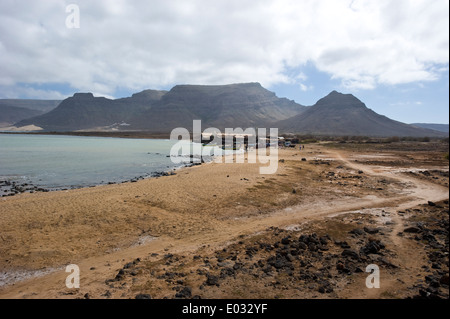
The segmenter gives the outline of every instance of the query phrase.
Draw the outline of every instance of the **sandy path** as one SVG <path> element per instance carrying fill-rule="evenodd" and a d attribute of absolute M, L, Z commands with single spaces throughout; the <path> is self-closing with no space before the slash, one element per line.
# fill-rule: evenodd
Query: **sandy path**
<path fill-rule="evenodd" d="M 380 293 L 389 290 L 395 291 L 399 284 L 411 278 L 411 274 L 416 274 L 421 272 L 422 260 L 425 260 L 424 253 L 417 250 L 411 241 L 397 234 L 406 228 L 405 217 L 393 212 L 390 216 L 393 227 L 389 235 L 389 240 L 392 246 L 391 250 L 395 251 L 397 255 L 396 261 L 397 265 L 400 269 L 405 270 L 400 276 L 391 277 L 387 276 L 382 277 L 382 290 L 378 289 L 368 289 L 362 290 L 358 298 L 365 299 L 375 299 L 380 298 Z M 397 205 L 386 207 L 398 211 L 402 211 L 430 201 L 437 202 L 449 198 L 448 188 L 422 180 L 416 179 L 394 171 L 390 168 L 382 167 L 373 167 L 350 161 L 339 152 L 335 152 L 334 155 L 347 166 L 356 170 L 361 170 L 370 175 L 375 176 L 394 178 L 406 186 L 404 194 L 398 198 L 405 200 Z"/>
<path fill-rule="evenodd" d="M 412 199 L 401 205 L 396 208 L 400 210 L 412 207 L 427 201 L 439 201 L 448 198 L 449 194 L 448 189 L 444 187 L 425 181 L 406 176 L 400 173 L 396 173 L 397 170 L 392 170 L 392 168 L 380 167 L 375 168 L 370 166 L 349 161 L 348 159 L 343 157 L 342 153 L 335 151 L 334 155 L 347 166 L 356 170 L 361 170 L 370 175 L 391 178 L 393 178 L 409 186 L 407 191 Z"/>
<path fill-rule="evenodd" d="M 324 198 L 318 201 L 277 211 L 268 215 L 252 217 L 244 217 L 237 220 L 225 220 L 217 221 L 214 229 L 186 234 L 182 238 L 176 239 L 172 236 L 161 236 L 145 244 L 121 250 L 104 255 L 84 259 L 78 263 L 81 273 L 81 286 L 80 291 L 98 294 L 104 290 L 104 280 L 113 278 L 123 264 L 137 258 L 147 257 L 152 253 L 157 253 L 161 256 L 168 253 L 183 253 L 192 252 L 205 245 L 209 245 L 213 249 L 224 245 L 242 235 L 248 235 L 264 230 L 269 226 L 285 227 L 291 225 L 299 225 L 306 221 L 323 218 L 329 216 L 357 210 L 363 208 L 381 208 L 388 207 L 392 209 L 400 210 L 415 206 L 428 200 L 437 201 L 448 198 L 448 189 L 441 186 L 395 173 L 388 168 L 380 167 L 375 168 L 350 161 L 343 152 L 326 150 L 327 156 L 332 157 L 348 167 L 357 170 L 362 170 L 367 175 L 392 178 L 405 184 L 405 192 L 394 199 L 379 198 L 372 196 L 362 198 L 335 200 L 330 203 Z M 65 279 L 68 274 L 61 269 L 46 275 L 19 282 L 0 290 L 0 298 L 71 298 L 70 291 L 65 286 Z M 395 229 L 392 233 L 392 241 L 399 246 L 405 245 L 401 238 L 394 235 L 403 228 L 403 222 L 400 217 L 394 216 Z M 402 257 L 405 265 L 409 264 L 411 258 L 407 253 Z M 373 297 L 376 291 L 371 290 L 366 297 Z"/>

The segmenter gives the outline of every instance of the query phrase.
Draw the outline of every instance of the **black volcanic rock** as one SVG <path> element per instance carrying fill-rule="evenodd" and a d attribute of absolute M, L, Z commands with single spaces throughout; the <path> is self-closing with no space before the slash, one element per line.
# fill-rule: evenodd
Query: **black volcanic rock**
<path fill-rule="evenodd" d="M 366 105 L 354 96 L 350 94 L 344 94 L 334 91 L 318 101 L 315 105 L 310 107 L 303 113 L 286 120 L 281 121 L 277 123 L 281 132 L 285 132 L 322 135 L 338 135 L 361 136 L 441 136 L 444 134 L 431 130 L 423 129 L 399 122 L 378 114 L 366 107 Z"/>

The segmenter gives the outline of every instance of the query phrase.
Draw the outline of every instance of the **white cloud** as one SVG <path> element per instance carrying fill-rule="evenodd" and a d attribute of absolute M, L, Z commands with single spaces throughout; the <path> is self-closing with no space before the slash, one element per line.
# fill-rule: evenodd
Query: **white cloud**
<path fill-rule="evenodd" d="M 300 83 L 299 86 L 300 86 L 300 90 L 304 92 L 309 91 L 314 89 L 314 86 L 312 85 L 309 86 L 302 83 Z"/>
<path fill-rule="evenodd" d="M 258 81 L 267 87 L 281 83 L 300 83 L 306 79 L 306 75 L 290 76 L 287 70 L 311 63 L 342 83 L 347 88 L 372 89 L 381 84 L 391 85 L 437 80 L 443 72 L 448 72 L 449 40 L 448 0 L 267 0 L 258 1 L 248 0 L 208 0 L 96 1 L 72 1 L 80 6 L 80 29 L 66 29 L 66 1 L 55 0 L 37 1 L 21 1 L 1 0 L 0 5 L 0 83 L 4 90 L 18 84 L 66 83 L 80 91 L 90 91 L 112 96 L 117 88 L 139 89 L 158 88 L 180 83 L 220 84 L 238 82 Z"/>

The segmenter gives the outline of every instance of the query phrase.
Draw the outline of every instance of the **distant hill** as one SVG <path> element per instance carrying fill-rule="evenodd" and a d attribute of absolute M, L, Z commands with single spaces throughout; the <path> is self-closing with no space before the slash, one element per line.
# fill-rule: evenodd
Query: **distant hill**
<path fill-rule="evenodd" d="M 50 111 L 55 108 L 60 104 L 61 100 L 47 100 L 25 99 L 0 99 L 0 110 L 4 106 L 24 108 L 32 110 L 40 111 L 41 113 L 45 113 Z"/>
<path fill-rule="evenodd" d="M 4 104 L 0 104 L 0 127 L 4 126 L 8 126 L 13 124 L 24 119 L 25 119 L 37 116 L 43 113 L 42 111 L 34 110 L 21 107 L 17 107 Z"/>
<path fill-rule="evenodd" d="M 58 107 L 45 114 L 18 122 L 15 126 L 35 125 L 49 131 L 69 131 L 93 129 L 99 129 L 108 126 L 120 127 L 120 124 L 126 125 L 132 119 L 139 116 L 142 112 L 151 108 L 152 104 L 159 100 L 166 92 L 162 91 L 148 90 L 135 94 L 131 97 L 113 100 L 102 97 L 94 97 L 92 93 L 76 93 L 71 97 L 62 101 Z"/>
<path fill-rule="evenodd" d="M 172 128 L 181 127 L 192 129 L 192 120 L 202 120 L 202 128 L 216 127 L 222 130 L 227 127 L 265 127 L 270 123 L 289 118 L 304 111 L 305 107 L 287 99 L 278 97 L 272 92 L 265 89 L 258 83 L 237 84 L 212 86 L 190 85 L 177 85 L 169 91 L 161 91 L 147 90 L 133 95 L 132 97 L 114 100 L 94 96 L 90 93 L 78 93 L 60 103 L 57 108 L 46 114 L 19 122 L 15 126 L 35 125 L 49 131 L 67 131 L 112 128 L 131 130 L 141 130 L 157 132 L 171 132 Z"/>
<path fill-rule="evenodd" d="M 61 101 L 59 100 L 41 100 L 19 99 L 0 99 L 0 127 L 3 127 L 11 125 L 25 119 L 37 116 L 52 110 L 52 109 L 56 108 Z"/>
<path fill-rule="evenodd" d="M 286 132 L 321 135 L 335 135 L 342 136 L 346 135 L 355 136 L 428 136 L 432 137 L 439 136 L 443 136 L 442 132 L 417 127 L 396 121 L 380 115 L 366 107 L 365 104 L 351 94 L 344 94 L 334 91 L 320 100 L 301 114 L 277 123 L 280 131 Z"/>
<path fill-rule="evenodd" d="M 418 127 L 429 129 L 442 132 L 449 133 L 449 124 L 440 124 L 422 123 L 414 123 L 410 125 L 412 125 Z"/>
<path fill-rule="evenodd" d="M 131 131 L 143 131 L 163 133 L 170 133 L 175 127 L 184 127 L 191 131 L 193 120 L 202 120 L 202 128 L 215 127 L 223 131 L 225 128 L 278 127 L 280 133 L 295 133 L 320 135 L 379 136 L 397 136 L 430 137 L 449 136 L 447 133 L 395 121 L 376 113 L 353 95 L 333 92 L 321 99 L 314 106 L 307 107 L 285 98 L 279 98 L 272 92 L 264 88 L 257 82 L 225 85 L 178 85 L 167 91 L 147 90 L 134 94 L 130 97 L 112 100 L 102 97 L 95 97 L 90 93 L 77 93 L 61 102 L 56 108 L 47 113 L 19 121 L 16 126 L 36 125 L 47 131 L 110 131 L 114 130 Z"/>

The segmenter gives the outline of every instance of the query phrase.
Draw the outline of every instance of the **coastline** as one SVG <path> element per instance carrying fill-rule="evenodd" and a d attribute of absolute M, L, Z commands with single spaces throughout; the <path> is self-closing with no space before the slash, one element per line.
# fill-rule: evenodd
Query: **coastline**
<path fill-rule="evenodd" d="M 118 179 L 111 176 L 110 180 L 107 178 L 101 181 L 99 180 L 95 182 L 82 184 L 62 184 L 62 186 L 53 186 L 40 183 L 35 183 L 30 179 L 23 176 L 19 179 L 6 176 L 0 176 L 0 197 L 14 196 L 21 193 L 51 192 L 56 191 L 63 191 L 84 188 L 89 188 L 104 185 L 120 184 L 130 182 L 136 182 L 144 179 L 151 178 L 174 175 L 176 170 L 185 167 L 202 164 L 213 160 L 213 157 L 205 156 L 200 160 L 197 156 L 186 157 L 188 156 L 179 155 L 182 159 L 180 163 L 175 163 L 172 161 L 168 161 L 167 165 L 162 168 L 147 172 L 142 172 L 137 175 L 129 177 L 125 179 Z M 76 132 L 61 132 L 57 133 L 45 132 L 0 132 L 6 135 L 27 135 L 52 136 L 71 136 L 92 137 L 111 138 L 115 139 L 122 138 L 130 138 L 128 133 L 114 134 L 102 134 L 102 132 L 92 132 L 79 134 Z M 138 132 L 130 137 L 134 139 L 140 139 L 163 140 L 161 135 L 142 135 Z M 154 153 L 162 156 L 169 157 L 170 155 L 159 153 Z M 150 152 L 146 154 L 152 154 Z"/>
<path fill-rule="evenodd" d="M 170 133 L 163 133 L 140 131 L 119 131 L 115 132 L 89 131 L 84 132 L 74 131 L 57 132 L 51 131 L 25 131 L 21 132 L 7 131 L 0 131 L 0 134 L 15 134 L 38 135 L 50 135 L 73 136 L 100 137 L 125 138 L 148 139 L 170 139 Z"/>
<path fill-rule="evenodd" d="M 38 192 L 53 192 L 80 189 L 85 189 L 102 186 L 129 183 L 135 183 L 142 180 L 176 175 L 176 172 L 182 169 L 204 164 L 210 163 L 214 160 L 209 158 L 209 161 L 195 162 L 193 161 L 168 168 L 164 170 L 150 172 L 145 175 L 137 176 L 121 181 L 108 181 L 91 185 L 79 186 L 72 185 L 65 187 L 58 187 L 54 188 L 34 185 L 31 183 L 21 183 L 9 180 L 4 178 L 0 180 L 0 198 L 5 197 L 9 197 L 24 193 L 28 193 L 32 194 Z"/>

